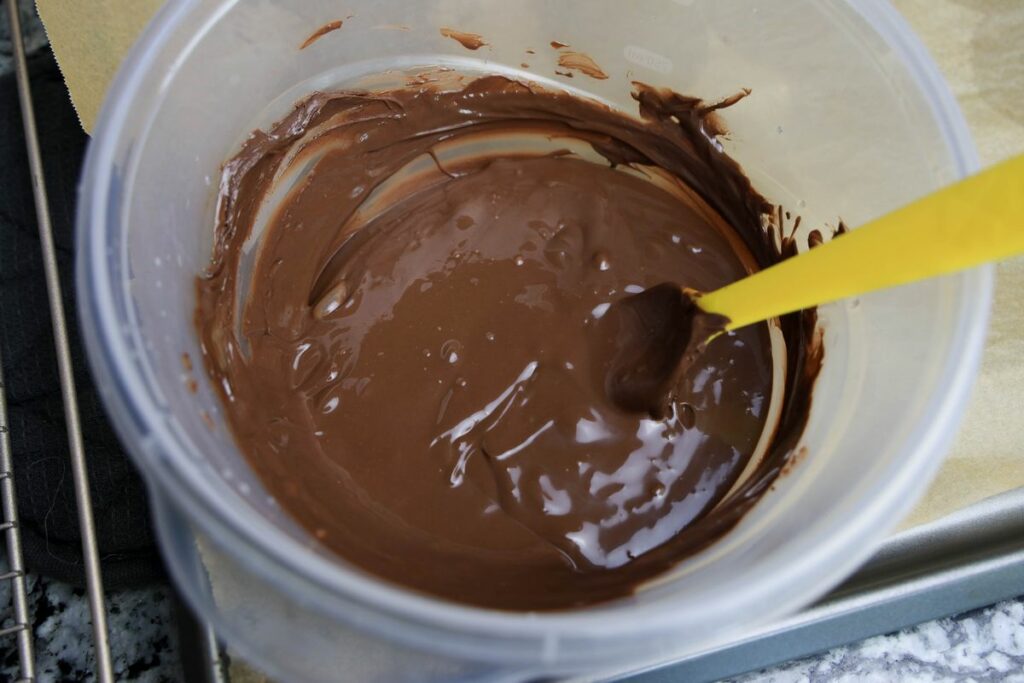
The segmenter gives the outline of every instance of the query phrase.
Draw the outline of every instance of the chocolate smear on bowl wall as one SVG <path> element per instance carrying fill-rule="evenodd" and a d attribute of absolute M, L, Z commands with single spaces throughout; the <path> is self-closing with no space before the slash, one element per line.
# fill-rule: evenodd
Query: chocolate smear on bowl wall
<path fill-rule="evenodd" d="M 475 51 L 488 44 L 481 35 L 473 33 L 461 31 L 446 27 L 440 29 L 440 34 L 445 37 L 454 40 L 459 43 L 468 50 Z"/>
<path fill-rule="evenodd" d="M 564 68 L 578 71 L 592 78 L 600 80 L 608 79 L 608 76 L 594 60 L 588 55 L 578 52 L 562 52 L 559 56 L 558 65 Z"/>
<path fill-rule="evenodd" d="M 327 34 L 340 29 L 343 25 L 343 20 L 339 19 L 326 23 L 308 36 L 300 45 L 299 48 L 301 50 L 305 49 Z"/>

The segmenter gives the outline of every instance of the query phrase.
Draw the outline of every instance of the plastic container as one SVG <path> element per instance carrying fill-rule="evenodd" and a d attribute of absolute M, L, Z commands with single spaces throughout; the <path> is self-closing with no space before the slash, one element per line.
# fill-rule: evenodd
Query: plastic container
<path fill-rule="evenodd" d="M 267 125 L 309 90 L 339 86 L 384 69 L 445 61 L 470 71 L 502 69 L 551 79 L 558 56 L 548 42 L 558 40 L 591 55 L 611 77 L 601 82 L 579 75 L 567 83 L 633 112 L 629 82 L 635 79 L 714 99 L 750 86 L 754 94 L 725 113 L 733 134 L 727 145 L 766 195 L 804 217 L 804 226 L 864 221 L 973 170 L 976 160 L 961 116 L 927 55 L 887 3 L 808 0 L 649 0 L 638 4 L 609 0 L 420 0 L 409 2 L 306 0 L 180 0 L 166 4 L 129 55 L 108 97 L 88 157 L 79 216 L 78 293 L 90 358 L 111 415 L 151 488 L 160 539 L 170 568 L 194 608 L 241 654 L 283 681 L 509 678 L 649 663 L 703 650 L 757 623 L 797 609 L 842 580 L 909 509 L 934 473 L 954 433 L 979 361 L 992 284 L 989 268 L 826 306 L 821 312 L 827 352 L 805 438 L 806 455 L 727 537 L 633 599 L 553 615 L 503 613 L 450 604 L 383 583 L 331 557 L 269 501 L 236 449 L 203 373 L 192 318 L 195 277 L 209 257 L 219 167 L 254 127 Z M 438 32 L 444 26 L 481 34 L 490 45 L 472 53 Z M 300 51 L 298 45 L 321 24 L 345 18 L 344 26 Z M 199 393 L 189 393 L 183 353 L 193 360 Z"/>

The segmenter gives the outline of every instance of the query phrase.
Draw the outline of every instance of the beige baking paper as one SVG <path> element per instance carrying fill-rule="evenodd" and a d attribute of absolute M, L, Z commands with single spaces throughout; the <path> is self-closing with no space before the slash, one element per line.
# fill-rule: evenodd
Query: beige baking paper
<path fill-rule="evenodd" d="M 963 425 L 945 464 L 922 501 L 904 523 L 905 528 L 933 520 L 986 497 L 1024 485 L 1024 258 L 997 264 L 997 280 L 991 323 L 980 373 Z M 928 48 L 946 78 L 968 122 L 983 165 L 989 165 L 1015 154 L 1024 153 L 1024 4 L 1018 0 L 894 0 L 896 6 Z"/>
<path fill-rule="evenodd" d="M 1024 484 L 1024 258 L 998 265 L 998 280 L 990 333 L 979 378 L 958 439 L 937 479 L 904 526 L 922 524 L 984 498 Z M 895 0 L 894 5 L 908 19 L 943 71 L 969 123 L 983 164 L 987 165 L 1024 150 L 1024 4 L 1018 0 Z M 155 0 L 37 0 L 38 9 L 86 132 L 92 129 L 103 95 L 127 49 L 161 3 Z"/>
<path fill-rule="evenodd" d="M 151 17 L 162 4 L 161 0 L 36 0 L 37 11 L 45 27 L 52 49 L 66 81 L 75 108 L 85 131 L 91 133 L 107 88 L 124 56 Z"/>

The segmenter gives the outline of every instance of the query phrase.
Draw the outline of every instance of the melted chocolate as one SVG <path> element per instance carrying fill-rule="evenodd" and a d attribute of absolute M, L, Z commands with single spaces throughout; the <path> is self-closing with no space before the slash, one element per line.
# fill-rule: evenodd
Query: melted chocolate
<path fill-rule="evenodd" d="M 440 32 L 442 36 L 452 39 L 461 44 L 465 48 L 469 50 L 474 51 L 488 44 L 481 35 L 457 30 L 449 28 L 441 28 Z"/>
<path fill-rule="evenodd" d="M 299 49 L 301 50 L 308 47 L 325 35 L 339 29 L 343 26 L 343 20 L 337 20 L 326 23 L 311 34 L 300 44 Z"/>
<path fill-rule="evenodd" d="M 561 67 L 578 71 L 592 78 L 599 80 L 603 80 L 608 79 L 608 76 L 590 56 L 583 53 L 575 52 L 563 52 L 559 57 L 558 63 Z"/>
<path fill-rule="evenodd" d="M 621 350 L 622 317 L 606 314 L 615 301 L 666 281 L 710 292 L 780 258 L 769 223 L 774 211 L 709 136 L 722 131 L 710 104 L 636 83 L 641 120 L 570 95 L 495 76 L 457 84 L 420 77 L 393 91 L 314 93 L 266 132 L 256 131 L 224 168 L 212 265 L 198 283 L 197 323 L 206 364 L 237 442 L 280 505 L 345 560 L 387 580 L 452 600 L 505 609 L 553 609 L 590 604 L 626 595 L 732 528 L 784 465 L 804 423 L 816 363 L 807 353 L 814 314 L 784 320 L 789 381 L 773 388 L 773 356 L 767 324 L 719 335 L 678 376 L 665 409 L 658 417 L 621 409 L 607 393 L 606 379 Z M 767 425 L 774 388 L 782 417 L 766 456 L 738 481 Z M 246 244 L 257 229 L 263 232 L 254 255 Z"/>

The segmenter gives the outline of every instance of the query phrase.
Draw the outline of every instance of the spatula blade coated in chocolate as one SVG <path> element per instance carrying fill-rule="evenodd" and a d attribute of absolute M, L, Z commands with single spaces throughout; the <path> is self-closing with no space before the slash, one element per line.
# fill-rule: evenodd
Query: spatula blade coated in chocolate
<path fill-rule="evenodd" d="M 623 298 L 614 303 L 607 314 L 614 332 L 616 349 L 606 381 L 606 389 L 612 401 L 623 410 L 644 413 L 660 419 L 671 410 L 671 393 L 683 369 L 680 364 L 699 362 L 699 354 L 714 334 L 723 330 L 727 319 L 703 313 L 688 293 L 675 283 L 663 283 Z"/>

